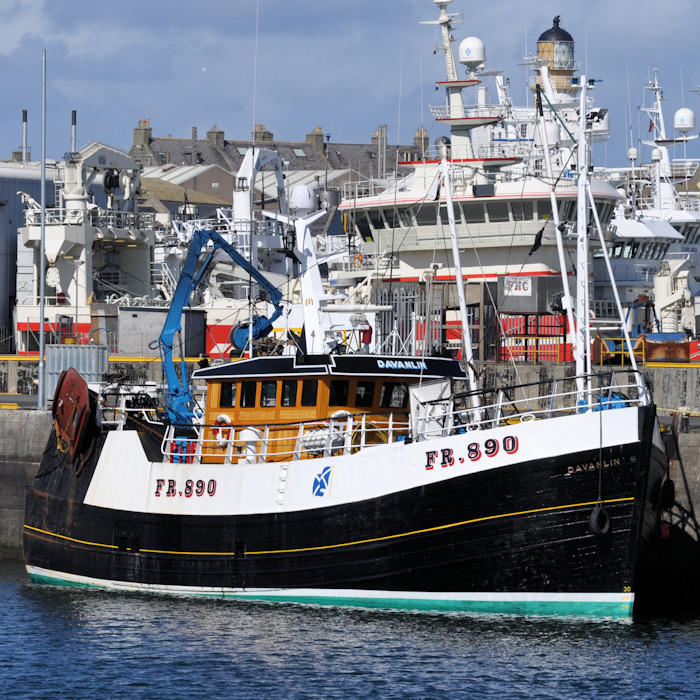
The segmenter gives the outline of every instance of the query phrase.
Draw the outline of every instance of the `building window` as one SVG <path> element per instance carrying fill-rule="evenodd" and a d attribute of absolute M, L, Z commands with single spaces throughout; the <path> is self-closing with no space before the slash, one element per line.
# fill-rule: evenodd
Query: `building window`
<path fill-rule="evenodd" d="M 293 153 L 294 151 L 295 156 L 304 158 L 307 156 L 306 155 L 303 149 L 299 148 L 293 148 Z"/>

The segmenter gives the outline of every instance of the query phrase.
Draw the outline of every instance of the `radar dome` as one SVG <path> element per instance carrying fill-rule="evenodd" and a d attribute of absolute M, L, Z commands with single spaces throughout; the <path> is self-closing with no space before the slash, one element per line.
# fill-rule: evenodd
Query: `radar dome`
<path fill-rule="evenodd" d="M 307 185 L 298 185 L 293 188 L 290 198 L 289 207 L 292 211 L 305 210 L 311 212 L 316 206 L 315 191 Z"/>
<path fill-rule="evenodd" d="M 688 108 L 680 108 L 675 112 L 674 119 L 674 128 L 683 133 L 687 133 L 695 128 L 695 116 L 693 111 Z"/>
<path fill-rule="evenodd" d="M 471 36 L 462 40 L 459 45 L 458 54 L 458 59 L 460 63 L 467 66 L 473 70 L 485 62 L 485 47 L 483 41 L 476 37 Z"/>

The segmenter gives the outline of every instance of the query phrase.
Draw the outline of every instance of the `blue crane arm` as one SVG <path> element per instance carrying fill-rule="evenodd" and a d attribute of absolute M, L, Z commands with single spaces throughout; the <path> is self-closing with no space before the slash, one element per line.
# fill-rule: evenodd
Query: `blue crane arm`
<path fill-rule="evenodd" d="M 158 341 L 164 373 L 166 378 L 166 414 L 172 424 L 186 426 L 192 425 L 195 416 L 192 405 L 193 399 L 187 374 L 185 358 L 181 357 L 179 374 L 173 360 L 173 343 L 176 334 L 181 331 L 181 322 L 183 310 L 208 268 L 217 250 L 222 250 L 239 266 L 246 270 L 251 276 L 269 295 L 275 310 L 269 319 L 262 317 L 254 319 L 252 331 L 254 340 L 266 336 L 272 329 L 273 322 L 282 314 L 281 300 L 283 296 L 277 288 L 216 231 L 205 229 L 198 229 L 193 234 L 182 271 Z M 202 251 L 210 242 L 213 246 L 200 263 L 199 257 Z"/>

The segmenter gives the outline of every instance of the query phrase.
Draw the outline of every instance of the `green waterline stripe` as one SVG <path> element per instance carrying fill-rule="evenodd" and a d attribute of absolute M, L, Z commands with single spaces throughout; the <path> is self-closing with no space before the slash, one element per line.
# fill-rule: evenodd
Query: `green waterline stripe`
<path fill-rule="evenodd" d="M 453 594 L 420 595 L 413 593 L 398 596 L 392 591 L 358 591 L 355 596 L 352 591 L 345 590 L 334 593 L 330 590 L 321 592 L 307 589 L 292 589 L 288 592 L 264 590 L 246 592 L 233 589 L 187 589 L 128 584 L 121 585 L 95 579 L 62 577 L 59 573 L 33 569 L 29 572 L 33 582 L 79 588 L 89 588 L 128 592 L 152 593 L 191 597 L 222 598 L 240 601 L 258 601 L 274 603 L 286 603 L 429 612 L 460 612 L 489 614 L 571 616 L 624 619 L 631 617 L 634 597 L 631 593 L 617 594 L 547 594 L 543 593 L 503 594 L 475 594 L 470 598 L 468 593 L 458 597 Z"/>

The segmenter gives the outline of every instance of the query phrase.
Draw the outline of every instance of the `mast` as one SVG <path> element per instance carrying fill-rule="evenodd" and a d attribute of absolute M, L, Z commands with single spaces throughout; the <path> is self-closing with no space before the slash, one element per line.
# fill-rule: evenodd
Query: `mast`
<path fill-rule="evenodd" d="M 658 80 L 658 68 L 654 68 L 654 77 L 646 88 L 653 93 L 654 99 L 651 107 L 641 107 L 642 111 L 646 112 L 650 118 L 650 130 L 655 129 L 654 140 L 642 140 L 643 144 L 652 147 L 653 179 L 653 207 L 658 210 L 675 208 L 675 188 L 670 181 L 671 173 L 671 165 L 668 147 L 669 141 L 666 131 L 662 106 L 663 96 L 663 89 Z"/>
<path fill-rule="evenodd" d="M 441 161 L 441 170 L 443 175 L 447 209 L 451 238 L 457 290 L 459 299 L 462 330 L 462 336 L 464 351 L 464 362 L 466 369 L 469 389 L 472 393 L 471 399 L 472 405 L 475 409 L 480 405 L 478 395 L 476 394 L 477 386 L 472 345 L 464 291 L 464 286 L 456 228 L 449 163 L 445 157 Z"/>
<path fill-rule="evenodd" d="M 537 109 L 547 173 L 550 184 L 550 199 L 554 223 L 563 293 L 562 304 L 567 316 L 567 328 L 576 356 L 576 346 L 578 342 L 578 337 L 575 331 L 574 320 L 573 300 L 570 293 L 559 215 L 555 191 L 555 182 L 551 160 L 546 124 L 542 103 L 542 91 L 538 84 L 536 90 Z"/>
<path fill-rule="evenodd" d="M 38 378 L 38 409 L 46 409 L 45 384 L 45 336 L 44 329 L 46 260 L 45 251 L 46 188 L 46 49 L 42 49 L 42 65 L 41 132 L 41 222 L 39 288 L 40 292 L 39 355 Z"/>
<path fill-rule="evenodd" d="M 590 397 L 591 387 L 591 360 L 590 349 L 591 345 L 589 296 L 588 233 L 588 203 L 587 196 L 589 161 L 589 144 L 590 132 L 587 120 L 587 79 L 585 75 L 580 78 L 582 88 L 580 92 L 578 158 L 577 238 L 576 277 L 576 303 L 577 339 L 574 348 L 578 401 L 588 403 L 584 390 Z M 582 375 L 588 375 L 584 386 Z"/>

